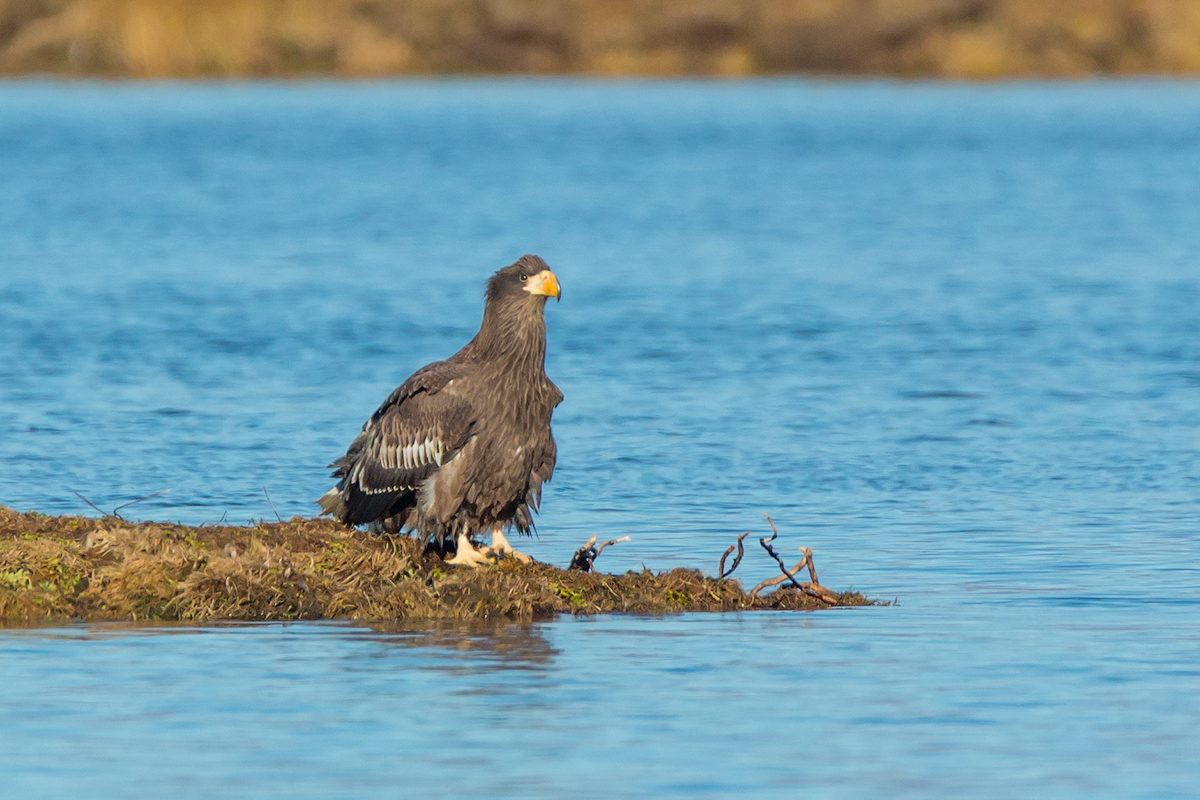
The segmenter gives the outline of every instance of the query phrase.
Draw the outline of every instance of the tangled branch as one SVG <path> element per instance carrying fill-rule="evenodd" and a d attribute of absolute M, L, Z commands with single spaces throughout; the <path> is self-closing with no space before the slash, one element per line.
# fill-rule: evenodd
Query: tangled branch
<path fill-rule="evenodd" d="M 750 533 L 746 532 L 738 536 L 736 544 L 737 554 L 731 566 L 727 572 L 725 569 L 726 558 L 734 551 L 736 545 L 730 545 L 720 559 L 718 574 L 720 579 L 728 578 L 736 569 L 740 563 L 744 554 L 743 541 Z"/>
<path fill-rule="evenodd" d="M 799 548 L 804 558 L 789 570 L 770 543 L 778 537 L 777 528 L 769 515 L 764 514 L 772 530 L 772 536 L 760 538 L 760 544 L 778 564 L 783 575 L 765 580 L 753 588 L 749 593 L 751 597 L 757 597 L 759 592 L 766 588 L 781 584 L 787 581 L 799 590 L 830 605 L 837 605 L 837 598 L 835 594 L 819 584 L 813 562 L 811 549 L 806 547 Z M 811 582 L 799 582 L 794 576 L 807 566 Z"/>
<path fill-rule="evenodd" d="M 605 548 L 611 545 L 630 540 L 629 536 L 607 541 L 599 545 L 595 545 L 596 536 L 592 535 L 586 543 L 575 552 L 568 567 L 568 571 L 574 570 L 585 572 L 591 572 L 594 562 Z"/>

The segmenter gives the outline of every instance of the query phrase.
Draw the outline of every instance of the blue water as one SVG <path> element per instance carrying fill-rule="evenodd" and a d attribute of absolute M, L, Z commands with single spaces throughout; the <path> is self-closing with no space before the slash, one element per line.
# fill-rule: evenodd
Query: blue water
<path fill-rule="evenodd" d="M 477 329 L 485 277 L 526 251 L 543 255 L 562 279 L 564 301 L 548 307 L 548 371 L 567 397 L 554 418 L 560 461 L 527 553 L 561 565 L 589 534 L 633 537 L 597 562 L 608 571 L 688 565 L 710 571 L 735 534 L 778 521 L 784 553 L 811 546 L 823 583 L 899 601 L 899 606 L 797 615 L 618 617 L 475 629 L 316 624 L 189 628 L 98 625 L 0 632 L 0 773 L 5 795 L 35 799 L 79 791 L 108 798 L 445 796 L 732 797 L 801 793 L 817 797 L 1193 797 L 1200 777 L 1200 187 L 1200 84 L 1155 82 L 983 86 L 770 82 L 604 83 L 513 80 L 340 85 L 0 84 L 0 503 L 50 513 L 93 513 L 71 490 L 106 508 L 170 489 L 122 512 L 131 518 L 243 523 L 280 514 L 311 514 L 333 461 L 383 397 L 416 367 L 457 350 Z M 773 564 L 754 547 L 737 573 L 747 585 L 771 574 Z"/>

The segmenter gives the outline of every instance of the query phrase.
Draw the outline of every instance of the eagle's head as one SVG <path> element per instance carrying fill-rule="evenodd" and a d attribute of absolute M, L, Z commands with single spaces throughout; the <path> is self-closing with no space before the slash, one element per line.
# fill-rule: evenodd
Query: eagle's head
<path fill-rule="evenodd" d="M 534 304 L 540 308 L 550 296 L 561 299 L 561 289 L 557 278 L 542 258 L 535 255 L 524 255 L 513 264 L 496 272 L 488 282 L 486 294 L 489 304 L 494 301 L 503 301 L 507 303 Z"/>

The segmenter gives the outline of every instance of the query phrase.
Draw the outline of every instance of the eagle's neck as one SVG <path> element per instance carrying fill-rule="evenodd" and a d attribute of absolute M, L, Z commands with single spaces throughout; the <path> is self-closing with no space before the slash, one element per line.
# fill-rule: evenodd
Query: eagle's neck
<path fill-rule="evenodd" d="M 509 307 L 498 303 L 489 302 L 485 307 L 484 317 L 479 332 L 467 347 L 473 360 L 492 364 L 507 373 L 544 374 L 544 366 L 546 346 L 546 331 L 542 304 Z"/>

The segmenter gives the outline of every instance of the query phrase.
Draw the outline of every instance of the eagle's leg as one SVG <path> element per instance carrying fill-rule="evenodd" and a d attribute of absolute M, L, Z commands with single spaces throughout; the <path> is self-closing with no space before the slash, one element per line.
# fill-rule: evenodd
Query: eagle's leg
<path fill-rule="evenodd" d="M 454 557 L 446 561 L 447 564 L 475 566 L 486 565 L 492 563 L 485 553 L 477 550 L 465 533 L 458 533 L 456 548 Z"/>
<path fill-rule="evenodd" d="M 526 564 L 532 563 L 533 559 L 528 555 L 520 552 L 514 549 L 507 540 L 502 531 L 502 524 L 497 523 L 493 528 L 491 544 L 486 551 L 490 556 L 501 557 L 509 553 L 519 561 Z"/>

